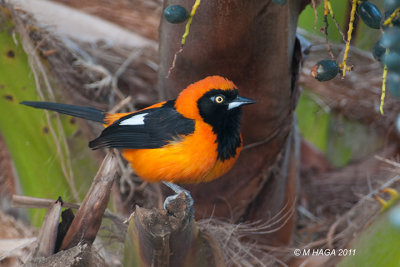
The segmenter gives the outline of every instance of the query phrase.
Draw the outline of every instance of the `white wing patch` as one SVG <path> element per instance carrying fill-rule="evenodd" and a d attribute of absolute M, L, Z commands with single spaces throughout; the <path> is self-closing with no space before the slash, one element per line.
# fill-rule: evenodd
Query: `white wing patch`
<path fill-rule="evenodd" d="M 119 125 L 144 125 L 144 120 L 145 116 L 149 113 L 143 113 L 141 114 L 135 115 L 131 117 L 120 122 Z"/>

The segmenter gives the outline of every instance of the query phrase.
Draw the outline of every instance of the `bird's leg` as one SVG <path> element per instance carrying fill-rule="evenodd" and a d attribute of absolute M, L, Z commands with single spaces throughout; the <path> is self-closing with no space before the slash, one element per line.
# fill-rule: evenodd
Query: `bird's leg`
<path fill-rule="evenodd" d="M 167 209 L 167 205 L 172 201 L 176 199 L 182 192 L 185 194 L 186 198 L 186 206 L 187 204 L 186 210 L 187 214 L 193 215 L 193 207 L 194 201 L 189 191 L 184 189 L 181 187 L 175 184 L 169 182 L 165 182 L 165 180 L 163 183 L 176 193 L 175 194 L 167 197 L 164 202 L 163 206 L 166 211 Z"/>

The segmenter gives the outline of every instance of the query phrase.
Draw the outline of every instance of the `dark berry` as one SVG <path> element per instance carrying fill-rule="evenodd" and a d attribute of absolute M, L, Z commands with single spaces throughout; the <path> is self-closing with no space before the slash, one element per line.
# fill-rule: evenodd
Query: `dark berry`
<path fill-rule="evenodd" d="M 274 3 L 282 6 L 286 4 L 286 0 L 272 0 L 273 3 L 274 1 Z"/>
<path fill-rule="evenodd" d="M 381 24 L 382 16 L 381 12 L 379 10 L 375 5 L 370 2 L 365 1 L 360 4 L 358 8 L 358 13 L 360 17 L 366 25 L 370 27 L 375 29 L 379 29 Z"/>
<path fill-rule="evenodd" d="M 390 93 L 393 97 L 400 98 L 400 73 L 394 72 L 390 72 L 387 77 L 387 85 Z"/>
<path fill-rule="evenodd" d="M 397 117 L 395 122 L 395 126 L 398 134 L 400 135 L 400 113 L 396 115 L 398 116 Z M 400 220 L 397 224 L 400 229 Z M 400 210 L 400 207 L 396 208 Z M 399 217 L 398 219 L 400 219 Z"/>
<path fill-rule="evenodd" d="M 183 7 L 180 5 L 171 5 L 167 7 L 166 7 L 164 11 L 164 16 L 167 21 L 174 24 L 181 23 L 187 20 L 189 16 L 189 14 L 187 10 Z"/>
<path fill-rule="evenodd" d="M 319 81 L 327 81 L 333 79 L 338 73 L 339 72 L 339 68 L 335 61 L 331 60 L 320 60 L 311 70 L 311 75 Z"/>
<path fill-rule="evenodd" d="M 388 70 L 393 71 L 400 71 L 400 54 L 394 51 L 390 51 L 389 53 L 384 55 L 383 58 L 383 63 L 387 66 Z"/>
<path fill-rule="evenodd" d="M 395 9 L 400 7 L 400 0 L 385 0 L 384 5 L 384 9 L 388 11 L 393 12 Z"/>
<path fill-rule="evenodd" d="M 380 40 L 378 40 L 373 47 L 372 50 L 373 57 L 378 61 L 381 61 L 382 57 L 385 53 L 386 52 L 386 48 L 381 45 Z"/>
<path fill-rule="evenodd" d="M 380 42 L 383 47 L 388 48 L 392 50 L 395 50 L 400 51 L 400 28 L 398 27 L 392 27 L 385 29 L 384 33 L 381 38 Z"/>

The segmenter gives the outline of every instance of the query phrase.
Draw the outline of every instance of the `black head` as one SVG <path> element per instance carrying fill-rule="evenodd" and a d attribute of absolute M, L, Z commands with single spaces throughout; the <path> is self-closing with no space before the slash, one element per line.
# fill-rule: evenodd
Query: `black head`
<path fill-rule="evenodd" d="M 198 107 L 200 114 L 204 121 L 212 126 L 214 132 L 217 136 L 218 148 L 218 158 L 222 160 L 228 159 L 236 155 L 236 149 L 241 145 L 240 132 L 240 128 L 241 106 L 254 103 L 256 102 L 251 99 L 242 97 L 238 95 L 238 89 L 229 90 L 213 89 L 203 95 L 197 102 Z"/>

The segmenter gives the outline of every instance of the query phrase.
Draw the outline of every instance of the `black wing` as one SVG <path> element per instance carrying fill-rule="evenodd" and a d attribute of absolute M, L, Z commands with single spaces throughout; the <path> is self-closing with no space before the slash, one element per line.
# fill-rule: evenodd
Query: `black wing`
<path fill-rule="evenodd" d="M 174 107 L 174 100 L 168 102 L 159 108 L 155 108 L 139 111 L 121 118 L 105 129 L 99 137 L 89 143 L 89 148 L 96 149 L 105 147 L 125 149 L 140 149 L 161 148 L 173 140 L 179 140 L 182 135 L 187 135 L 193 133 L 195 128 L 194 120 L 189 119 L 178 113 Z"/>

